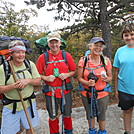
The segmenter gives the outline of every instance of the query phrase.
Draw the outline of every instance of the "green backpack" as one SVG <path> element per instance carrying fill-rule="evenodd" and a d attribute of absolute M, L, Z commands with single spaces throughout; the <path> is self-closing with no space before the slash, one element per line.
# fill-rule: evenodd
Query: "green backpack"
<path fill-rule="evenodd" d="M 47 41 L 47 36 L 45 37 L 43 37 L 39 39 L 34 42 L 36 46 L 38 49 L 38 53 L 41 54 L 49 50 L 48 44 Z M 61 39 L 61 43 L 62 41 L 60 48 L 61 50 L 66 48 L 66 43 L 64 39 L 62 37 Z"/>

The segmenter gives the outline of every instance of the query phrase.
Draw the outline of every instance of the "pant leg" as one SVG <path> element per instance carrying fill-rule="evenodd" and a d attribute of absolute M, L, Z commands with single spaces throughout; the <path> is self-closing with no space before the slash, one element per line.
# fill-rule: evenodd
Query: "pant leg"
<path fill-rule="evenodd" d="M 53 120 L 49 118 L 49 124 L 50 134 L 59 134 L 59 121 L 57 117 L 55 120 Z"/>

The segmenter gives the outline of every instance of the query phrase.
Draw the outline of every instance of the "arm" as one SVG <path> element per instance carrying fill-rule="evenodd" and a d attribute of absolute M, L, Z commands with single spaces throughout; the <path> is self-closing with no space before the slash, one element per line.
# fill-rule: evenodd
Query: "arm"
<path fill-rule="evenodd" d="M 8 85 L 1 85 L 0 88 L 0 94 L 2 94 L 15 89 L 18 89 L 19 85 L 17 81 L 16 83 L 15 83 Z"/>
<path fill-rule="evenodd" d="M 118 78 L 119 68 L 114 67 L 114 85 L 115 93 L 115 97 L 118 98 Z"/>

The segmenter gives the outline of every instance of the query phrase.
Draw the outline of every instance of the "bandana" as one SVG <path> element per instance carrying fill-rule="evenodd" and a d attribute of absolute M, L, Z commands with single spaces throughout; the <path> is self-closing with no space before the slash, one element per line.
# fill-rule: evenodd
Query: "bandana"
<path fill-rule="evenodd" d="M 26 51 L 26 50 L 25 46 L 15 46 L 11 48 L 9 48 L 9 51 L 10 53 L 16 51 Z"/>

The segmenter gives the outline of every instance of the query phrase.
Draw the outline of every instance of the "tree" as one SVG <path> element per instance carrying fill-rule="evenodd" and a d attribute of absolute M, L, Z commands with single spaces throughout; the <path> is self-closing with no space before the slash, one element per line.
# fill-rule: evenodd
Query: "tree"
<path fill-rule="evenodd" d="M 37 16 L 37 12 L 35 10 L 31 9 L 27 10 L 29 9 L 23 9 L 18 12 L 15 12 L 14 10 L 14 6 L 16 6 L 12 3 L 8 2 L 4 2 L 0 0 L 0 15 L 1 13 L 0 20 L 0 31 L 1 35 L 21 37 L 23 36 L 23 38 L 25 34 L 28 29 L 28 20 L 33 16 Z"/>
<path fill-rule="evenodd" d="M 57 14 L 54 19 L 57 20 L 65 20 L 70 21 L 75 16 L 76 19 L 75 20 L 77 23 L 77 25 L 75 24 L 70 27 L 67 27 L 68 30 L 69 28 L 69 34 L 77 32 L 92 32 L 93 36 L 96 35 L 96 31 L 98 32 L 102 32 L 102 36 L 104 39 L 107 45 L 107 50 L 106 48 L 105 54 L 109 56 L 111 58 L 112 49 L 111 40 L 111 34 L 114 30 L 114 27 L 118 25 L 121 21 L 125 21 L 125 16 L 134 12 L 134 7 L 133 0 L 48 0 L 50 6 L 49 6 L 47 10 L 50 11 L 54 10 L 57 11 Z"/>

